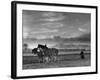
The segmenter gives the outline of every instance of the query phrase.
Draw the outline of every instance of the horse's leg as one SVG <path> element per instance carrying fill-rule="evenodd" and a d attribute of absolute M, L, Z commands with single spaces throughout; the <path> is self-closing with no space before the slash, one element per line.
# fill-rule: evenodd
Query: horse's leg
<path fill-rule="evenodd" d="M 39 63 L 42 63 L 43 61 L 43 60 L 40 56 L 39 58 Z"/>
<path fill-rule="evenodd" d="M 48 58 L 46 57 L 44 57 L 44 63 L 47 63 L 48 61 L 47 62 Z"/>
<path fill-rule="evenodd" d="M 59 59 L 58 58 L 58 53 L 56 56 L 56 63 Z"/>
<path fill-rule="evenodd" d="M 57 61 L 57 56 L 55 56 L 55 61 Z"/>
<path fill-rule="evenodd" d="M 46 56 L 46 63 L 49 63 L 49 58 L 50 57 Z"/>
<path fill-rule="evenodd" d="M 58 61 L 58 52 L 56 52 L 55 55 L 55 61 Z"/>
<path fill-rule="evenodd" d="M 48 63 L 51 61 L 50 56 L 47 56 L 45 59 L 47 64 Z"/>
<path fill-rule="evenodd" d="M 45 63 L 45 56 L 42 57 L 43 63 Z"/>
<path fill-rule="evenodd" d="M 48 57 L 48 62 L 50 62 L 51 61 L 51 57 L 49 55 Z"/>
<path fill-rule="evenodd" d="M 54 54 L 52 57 L 52 61 L 55 62 L 56 60 L 56 56 Z"/>
<path fill-rule="evenodd" d="M 47 59 L 46 60 L 48 64 L 49 62 L 49 57 L 47 55 Z"/>
<path fill-rule="evenodd" d="M 51 59 L 48 55 L 48 64 L 51 60 Z"/>
<path fill-rule="evenodd" d="M 46 60 L 47 58 L 45 57 L 47 56 L 43 57 L 43 63 L 44 63 L 48 62 Z"/>
<path fill-rule="evenodd" d="M 55 56 L 53 55 L 52 57 L 52 61 L 55 62 Z"/>
<path fill-rule="evenodd" d="M 39 64 L 41 62 L 40 58 L 38 58 L 39 60 Z"/>

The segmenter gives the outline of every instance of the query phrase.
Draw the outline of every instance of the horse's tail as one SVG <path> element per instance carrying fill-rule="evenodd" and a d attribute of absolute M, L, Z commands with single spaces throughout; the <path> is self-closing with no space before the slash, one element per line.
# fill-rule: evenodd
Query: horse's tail
<path fill-rule="evenodd" d="M 57 48 L 56 50 L 56 56 L 58 56 L 58 52 L 59 52 Z"/>

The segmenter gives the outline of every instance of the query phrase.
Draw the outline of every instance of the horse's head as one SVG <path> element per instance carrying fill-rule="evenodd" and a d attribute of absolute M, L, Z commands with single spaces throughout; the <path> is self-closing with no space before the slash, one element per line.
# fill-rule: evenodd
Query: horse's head
<path fill-rule="evenodd" d="M 36 48 L 44 49 L 42 50 L 47 49 L 48 49 L 47 45 L 44 45 L 38 44 L 38 47 Z"/>
<path fill-rule="evenodd" d="M 35 49 L 32 49 L 32 53 L 36 54 L 37 52 L 37 48 L 33 48 Z"/>
<path fill-rule="evenodd" d="M 32 53 L 37 54 L 39 54 L 43 52 L 44 51 L 40 48 L 34 48 L 33 50 L 32 48 Z"/>

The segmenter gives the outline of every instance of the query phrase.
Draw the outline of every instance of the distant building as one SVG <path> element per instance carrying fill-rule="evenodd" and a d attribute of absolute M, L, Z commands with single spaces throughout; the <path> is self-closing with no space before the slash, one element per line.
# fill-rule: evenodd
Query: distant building
<path fill-rule="evenodd" d="M 54 39 L 58 40 L 62 38 L 59 36 L 54 36 Z"/>

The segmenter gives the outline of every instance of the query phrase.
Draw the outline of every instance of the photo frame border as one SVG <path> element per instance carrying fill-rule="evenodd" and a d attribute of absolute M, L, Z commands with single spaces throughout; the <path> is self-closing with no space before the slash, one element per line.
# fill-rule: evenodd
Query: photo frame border
<path fill-rule="evenodd" d="M 11 78 L 16 79 L 29 78 L 33 78 L 46 77 L 50 77 L 63 76 L 67 76 L 71 75 L 70 76 L 74 75 L 78 75 L 93 74 L 97 74 L 98 72 L 98 7 L 96 6 L 82 5 L 78 5 L 68 4 L 64 4 L 50 3 L 35 2 L 18 1 L 12 1 L 11 4 Z M 63 74 L 58 74 L 44 75 L 30 76 L 24 76 L 18 77 L 17 74 L 17 4 L 26 4 L 41 5 L 55 6 L 59 6 L 60 8 L 60 6 L 65 7 L 72 7 L 87 8 L 92 8 L 96 9 L 96 18 L 95 16 L 96 20 L 96 26 L 95 24 L 96 28 L 96 32 L 95 30 L 96 34 L 96 39 L 95 37 L 96 41 L 96 71 L 92 72 L 77 73 L 73 73 Z"/>

